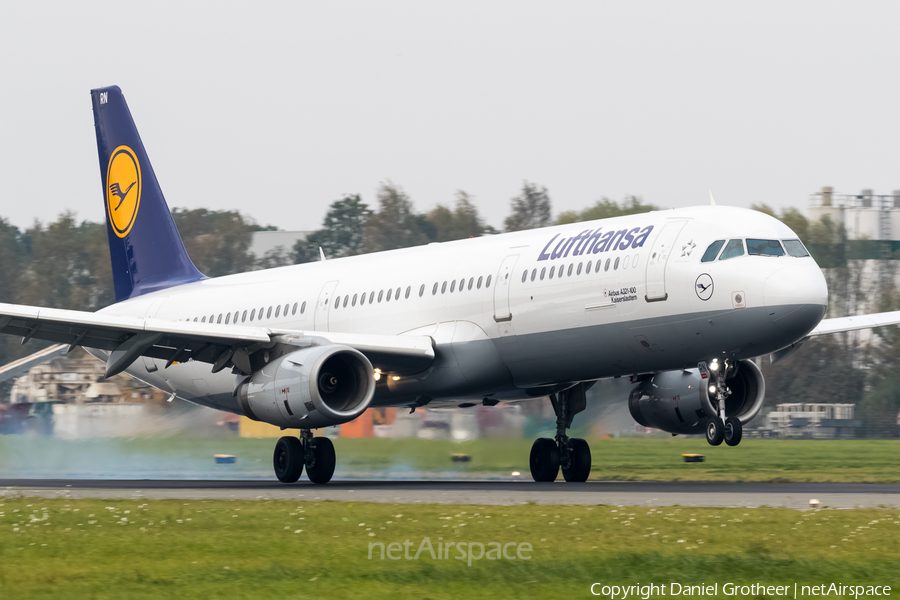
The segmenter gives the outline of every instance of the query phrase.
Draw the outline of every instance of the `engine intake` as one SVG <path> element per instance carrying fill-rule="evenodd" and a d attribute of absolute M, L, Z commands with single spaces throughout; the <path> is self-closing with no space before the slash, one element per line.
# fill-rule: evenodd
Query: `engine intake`
<path fill-rule="evenodd" d="M 709 391 L 709 379 L 702 379 L 699 369 L 660 372 L 636 384 L 629 397 L 628 406 L 632 417 L 641 425 L 672 433 L 687 434 L 703 434 L 706 420 L 715 414 Z M 765 384 L 763 376 L 757 365 L 748 359 L 739 362 L 735 374 L 726 382 L 732 393 L 725 401 L 725 416 L 737 416 L 743 425 L 752 420 L 761 410 L 765 393 Z"/>
<path fill-rule="evenodd" d="M 241 408 L 249 418 L 287 428 L 316 428 L 336 425 L 351 421 L 363 413 L 370 404 L 375 392 L 374 370 L 369 360 L 359 351 L 343 345 L 328 345 L 303 349 L 275 359 L 239 386 L 237 396 Z"/>

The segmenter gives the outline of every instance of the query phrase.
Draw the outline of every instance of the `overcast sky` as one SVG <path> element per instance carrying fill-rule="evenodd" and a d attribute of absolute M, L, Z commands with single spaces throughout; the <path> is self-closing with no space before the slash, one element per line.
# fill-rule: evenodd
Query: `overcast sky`
<path fill-rule="evenodd" d="M 282 229 L 318 229 L 329 203 L 347 193 L 360 193 L 371 205 L 380 182 L 389 180 L 405 188 L 420 211 L 451 202 L 458 188 L 472 194 L 488 222 L 499 227 L 524 179 L 548 187 L 555 212 L 586 207 L 604 195 L 617 200 L 632 193 L 662 207 L 706 204 L 710 188 L 720 204 L 747 206 L 754 202 L 805 207 L 809 194 L 828 184 L 845 193 L 870 187 L 883 194 L 900 186 L 900 2 L 487 2 L 382 2 L 218 2 L 2 3 L 0 11 L 0 215 L 21 226 L 52 219 L 68 208 L 86 220 L 103 220 L 103 204 L 89 89 L 114 84 L 122 87 L 170 207 L 234 209 Z"/>

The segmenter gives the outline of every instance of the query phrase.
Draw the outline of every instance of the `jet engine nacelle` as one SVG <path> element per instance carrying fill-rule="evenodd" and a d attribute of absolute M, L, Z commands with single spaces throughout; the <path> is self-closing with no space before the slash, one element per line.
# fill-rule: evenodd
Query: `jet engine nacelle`
<path fill-rule="evenodd" d="M 710 378 L 702 379 L 699 369 L 660 372 L 647 379 L 638 382 L 630 394 L 628 404 L 631 415 L 641 425 L 679 434 L 702 434 L 708 418 L 716 414 L 712 402 L 714 395 L 709 392 Z M 765 384 L 763 376 L 757 365 L 748 359 L 739 362 L 735 373 L 725 382 L 732 392 L 725 401 L 725 416 L 736 416 L 744 425 L 759 413 L 764 400 Z"/>
<path fill-rule="evenodd" d="M 274 360 L 239 385 L 237 392 L 238 403 L 248 418 L 287 428 L 316 428 L 336 425 L 351 421 L 363 413 L 371 402 L 375 391 L 374 370 L 369 360 L 358 350 L 343 345 L 328 345 L 308 348 L 285 355 Z"/>

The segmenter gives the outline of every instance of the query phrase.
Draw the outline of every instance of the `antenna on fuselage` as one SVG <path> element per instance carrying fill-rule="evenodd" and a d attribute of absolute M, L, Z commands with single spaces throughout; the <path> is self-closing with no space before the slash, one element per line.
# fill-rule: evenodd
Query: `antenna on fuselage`
<path fill-rule="evenodd" d="M 717 206 L 716 202 L 710 189 L 709 193 L 710 203 L 711 206 Z"/>
<path fill-rule="evenodd" d="M 324 262 L 326 259 L 323 249 L 320 246 L 319 249 L 320 260 Z"/>

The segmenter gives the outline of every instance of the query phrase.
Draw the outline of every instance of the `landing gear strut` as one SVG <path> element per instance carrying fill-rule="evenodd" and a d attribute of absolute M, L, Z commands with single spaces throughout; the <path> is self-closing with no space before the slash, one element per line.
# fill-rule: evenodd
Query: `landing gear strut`
<path fill-rule="evenodd" d="M 742 423 L 738 417 L 726 417 L 725 410 L 725 401 L 732 393 L 726 382 L 726 378 L 733 374 L 737 366 L 731 359 L 726 359 L 721 362 L 714 358 L 709 365 L 701 362 L 700 366 L 701 372 L 709 372 L 709 390 L 711 403 L 718 414 L 711 417 L 707 423 L 706 430 L 706 437 L 709 444 L 715 446 L 720 445 L 723 441 L 730 446 L 737 446 L 742 438 Z"/>
<path fill-rule="evenodd" d="M 569 438 L 565 432 L 571 426 L 574 415 L 584 410 L 586 405 L 585 394 L 587 387 L 583 384 L 579 384 L 569 389 L 549 396 L 557 418 L 557 431 L 555 439 L 541 438 L 534 442 L 530 456 L 530 468 L 534 481 L 547 482 L 555 481 L 561 468 L 566 482 L 585 482 L 589 476 L 591 465 L 591 455 L 589 446 L 585 440 L 578 438 Z"/>
<path fill-rule="evenodd" d="M 302 429 L 300 438 L 287 436 L 280 438 L 276 444 L 273 460 L 275 473 L 278 479 L 284 483 L 295 483 L 300 477 L 305 465 L 308 478 L 314 483 L 321 484 L 329 482 L 333 475 L 336 464 L 336 458 L 333 444 L 330 439 L 324 437 L 314 438 L 311 431 L 307 429 Z"/>

